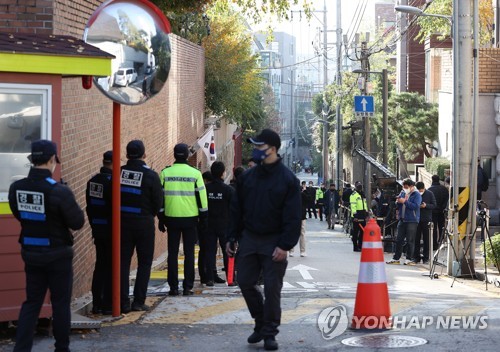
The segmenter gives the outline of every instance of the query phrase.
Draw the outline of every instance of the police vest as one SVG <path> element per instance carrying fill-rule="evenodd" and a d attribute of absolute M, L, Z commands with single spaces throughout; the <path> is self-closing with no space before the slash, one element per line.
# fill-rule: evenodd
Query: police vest
<path fill-rule="evenodd" d="M 144 164 L 141 164 L 136 166 L 128 165 L 122 167 L 120 176 L 121 208 L 121 215 L 151 216 L 149 208 L 149 199 L 144 194 L 144 190 L 147 182 L 146 179 L 146 173 L 150 171 L 150 168 Z"/>
<path fill-rule="evenodd" d="M 19 214 L 22 227 L 21 234 L 19 241 L 23 247 L 55 247 L 67 245 L 72 245 L 71 232 L 67 231 L 62 232 L 53 230 L 52 228 L 50 212 L 51 208 L 50 199 L 50 195 L 57 183 L 53 178 L 48 177 L 42 180 L 34 181 L 27 178 L 16 182 L 15 187 L 16 206 Z"/>
<path fill-rule="evenodd" d="M 208 212 L 208 207 L 207 194 L 201 172 L 187 164 L 183 163 L 174 163 L 173 165 L 162 170 L 160 177 L 164 191 L 164 213 L 167 217 L 180 218 L 198 217 L 201 212 Z"/>
<path fill-rule="evenodd" d="M 109 237 L 111 233 L 111 220 L 112 216 L 111 193 L 111 169 L 109 173 L 100 173 L 91 178 L 87 184 L 86 194 L 87 206 L 86 210 L 89 221 L 92 228 L 92 233 L 94 237 L 100 237 L 104 236 Z"/>
<path fill-rule="evenodd" d="M 353 191 L 353 192 L 350 197 L 351 213 L 351 217 L 352 217 L 365 220 L 368 214 L 366 200 L 362 198 L 362 197 L 357 191 Z"/>

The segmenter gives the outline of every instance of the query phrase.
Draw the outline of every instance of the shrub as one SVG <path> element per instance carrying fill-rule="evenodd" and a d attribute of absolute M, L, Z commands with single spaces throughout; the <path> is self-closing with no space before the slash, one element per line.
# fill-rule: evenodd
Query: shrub
<path fill-rule="evenodd" d="M 486 251 L 486 260 L 487 264 L 490 264 L 496 266 L 495 257 L 494 259 L 494 254 L 496 254 L 498 262 L 500 263 L 500 234 L 495 232 L 494 236 L 490 237 L 491 241 L 491 243 L 487 238 L 485 243 Z M 493 248 L 492 250 L 492 246 L 493 244 Z"/>
<path fill-rule="evenodd" d="M 439 176 L 441 180 L 445 180 L 445 171 L 446 169 L 450 169 L 450 162 L 448 159 L 441 157 L 436 157 L 432 158 L 427 158 L 425 161 L 425 169 L 434 176 L 435 174 Z"/>

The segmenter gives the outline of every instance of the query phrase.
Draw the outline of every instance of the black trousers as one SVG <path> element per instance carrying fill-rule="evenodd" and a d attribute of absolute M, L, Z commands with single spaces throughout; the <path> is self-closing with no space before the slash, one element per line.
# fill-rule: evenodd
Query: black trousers
<path fill-rule="evenodd" d="M 353 249 L 357 250 L 361 250 L 362 246 L 363 236 L 363 231 L 361 228 L 361 226 L 365 227 L 366 223 L 363 219 L 362 221 L 353 221 L 353 224 L 351 232 L 353 245 Z"/>
<path fill-rule="evenodd" d="M 195 271 L 195 257 L 194 250 L 197 234 L 196 225 L 184 227 L 170 226 L 167 227 L 168 237 L 168 256 L 167 261 L 168 267 L 167 272 L 168 276 L 167 280 L 171 290 L 178 290 L 179 283 L 178 274 L 178 256 L 181 237 L 182 235 L 184 255 L 184 272 L 183 289 L 188 290 L 192 289 L 194 285 Z"/>
<path fill-rule="evenodd" d="M 429 261 L 429 221 L 420 221 L 418 225 L 415 239 L 414 258 L 415 261 L 419 262 L 422 256 L 423 261 Z M 420 253 L 421 246 L 420 244 L 421 240 L 423 240 L 423 252 L 421 257 Z"/>
<path fill-rule="evenodd" d="M 25 263 L 26 283 L 26 299 L 23 304 L 20 312 L 16 336 L 15 352 L 32 351 L 33 338 L 39 314 L 48 288 L 50 291 L 50 298 L 52 306 L 53 332 L 55 339 L 55 351 L 69 351 L 71 318 L 71 311 L 70 307 L 73 281 L 73 271 L 72 267 L 73 251 L 72 247 L 62 247 L 60 248 L 47 248 L 32 250 L 23 250 L 22 255 Z"/>
<path fill-rule="evenodd" d="M 111 291 L 112 287 L 112 246 L 111 233 L 107 238 L 94 238 L 94 242 L 96 253 L 96 259 L 92 282 L 93 310 L 111 310 L 111 299 L 112 295 Z"/>
<path fill-rule="evenodd" d="M 439 212 L 437 213 L 433 213 L 432 216 L 432 220 L 434 224 L 433 233 L 433 249 L 436 250 L 438 246 L 438 243 L 443 235 L 444 235 L 445 217 L 445 216 L 444 212 Z"/>
<path fill-rule="evenodd" d="M 207 231 L 200 232 L 202 231 L 197 230 L 197 235 L 199 247 L 198 260 L 198 270 L 201 284 L 208 282 L 206 273 L 207 261 L 208 253 L 207 255 L 208 243 L 207 236 Z"/>
<path fill-rule="evenodd" d="M 222 248 L 224 267 L 227 268 L 227 256 L 225 250 L 226 235 L 224 231 L 209 229 L 206 234 L 207 238 L 206 237 L 207 245 L 207 250 L 205 258 L 206 264 L 206 269 L 205 273 L 206 275 L 207 281 L 214 281 L 214 279 L 217 274 L 216 261 L 217 251 L 218 245 Z"/>
<path fill-rule="evenodd" d="M 316 207 L 318 211 L 319 217 L 322 222 L 323 219 L 323 210 L 324 204 L 322 203 L 318 203 L 316 206 Z M 326 214 L 325 215 L 326 217 Z"/>
<path fill-rule="evenodd" d="M 122 218 L 121 227 L 121 305 L 124 306 L 130 303 L 129 296 L 129 280 L 131 259 L 135 250 L 137 254 L 137 260 L 138 264 L 134 290 L 134 303 L 140 304 L 144 304 L 146 298 L 154 253 L 155 235 L 154 217 L 138 217 L 136 218 Z"/>
<path fill-rule="evenodd" d="M 315 205 L 308 205 L 307 210 L 309 218 L 311 218 L 312 217 L 311 212 L 313 213 L 315 218 L 317 219 L 317 216 L 316 209 Z"/>
<path fill-rule="evenodd" d="M 278 327 L 281 321 L 281 291 L 283 284 L 283 280 L 288 262 L 286 260 L 279 262 L 272 261 L 272 253 L 276 246 L 277 240 L 272 238 L 268 239 L 250 238 L 243 233 L 236 259 L 237 265 L 237 281 L 250 313 L 255 322 L 255 326 L 254 330 L 265 336 L 276 336 L 279 332 Z M 264 297 L 260 287 L 257 283 L 262 272 L 264 287 Z"/>

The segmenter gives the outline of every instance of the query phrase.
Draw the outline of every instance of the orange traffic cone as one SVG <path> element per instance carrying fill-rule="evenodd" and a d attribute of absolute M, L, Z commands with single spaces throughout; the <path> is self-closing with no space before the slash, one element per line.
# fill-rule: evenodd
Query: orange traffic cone
<path fill-rule="evenodd" d="M 391 328 L 392 323 L 387 283 L 385 271 L 385 264 L 383 252 L 383 247 L 380 228 L 374 219 L 370 219 L 364 229 L 361 255 L 361 259 L 353 318 L 351 328 L 354 329 L 387 329 Z"/>

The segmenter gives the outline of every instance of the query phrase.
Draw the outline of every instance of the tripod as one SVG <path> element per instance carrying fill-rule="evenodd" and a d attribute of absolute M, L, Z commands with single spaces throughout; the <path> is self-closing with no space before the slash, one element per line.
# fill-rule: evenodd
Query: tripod
<path fill-rule="evenodd" d="M 486 203 L 479 201 L 478 204 L 479 208 L 483 203 L 484 208 L 477 211 L 478 220 L 478 224 L 481 228 L 481 240 L 483 248 L 484 269 L 485 279 L 485 286 L 488 291 L 488 281 L 487 262 L 486 264 L 487 257 L 486 246 L 485 233 L 486 233 L 492 250 L 493 256 L 494 261 L 497 269 L 500 272 L 499 260 L 497 254 L 490 237 L 489 229 L 486 225 L 489 218 L 489 210 Z"/>
<path fill-rule="evenodd" d="M 439 261 L 439 256 L 442 250 L 448 245 L 450 246 L 452 250 L 455 257 L 457 257 L 457 253 L 453 244 L 452 238 L 453 234 L 448 231 L 447 224 L 446 223 L 439 234 L 437 249 L 434 252 L 431 266 L 429 274 L 430 279 L 437 279 L 439 275 L 435 272 L 437 264 L 443 266 Z M 450 221 L 448 219 L 447 223 Z"/>

